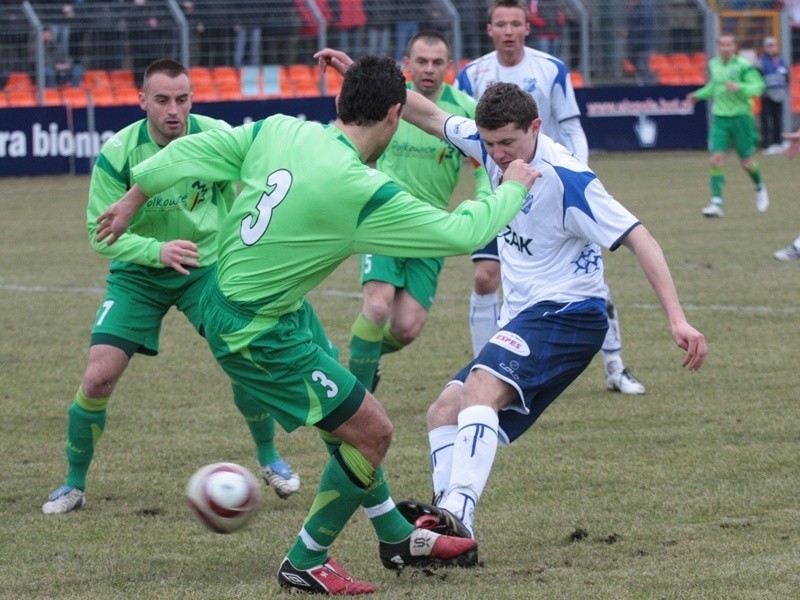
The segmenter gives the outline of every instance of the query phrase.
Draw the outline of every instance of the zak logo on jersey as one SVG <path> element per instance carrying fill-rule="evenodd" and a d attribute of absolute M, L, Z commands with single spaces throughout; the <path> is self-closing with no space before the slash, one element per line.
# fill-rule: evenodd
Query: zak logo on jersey
<path fill-rule="evenodd" d="M 506 244 L 515 247 L 520 252 L 531 256 L 532 254 L 529 246 L 532 241 L 532 238 L 526 238 L 518 235 L 508 224 L 499 236 L 502 237 Z"/>

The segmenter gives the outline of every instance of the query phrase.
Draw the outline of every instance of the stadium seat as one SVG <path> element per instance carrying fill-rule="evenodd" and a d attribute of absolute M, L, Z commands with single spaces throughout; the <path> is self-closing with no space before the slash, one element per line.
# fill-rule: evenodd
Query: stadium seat
<path fill-rule="evenodd" d="M 56 88 L 45 88 L 44 93 L 44 98 L 43 98 L 45 106 L 55 106 L 63 104 L 63 102 L 60 89 Z"/>
<path fill-rule="evenodd" d="M 116 69 L 110 71 L 108 75 L 112 86 L 115 88 L 132 87 L 136 86 L 135 76 L 132 70 L 128 69 Z"/>
<path fill-rule="evenodd" d="M 319 87 L 319 83 L 311 80 L 302 80 L 293 83 L 291 88 L 287 93 L 286 97 L 316 97 L 320 95 Z"/>
<path fill-rule="evenodd" d="M 291 64 L 284 67 L 285 75 L 292 81 L 308 80 L 317 81 L 319 70 L 315 67 L 311 67 L 306 64 Z"/>
<path fill-rule="evenodd" d="M 683 77 L 680 72 L 673 68 L 664 68 L 657 74 L 659 83 L 663 85 L 684 85 Z"/>
<path fill-rule="evenodd" d="M 202 85 L 213 85 L 213 78 L 211 70 L 207 67 L 195 66 L 188 69 L 192 85 L 195 87 Z"/>
<path fill-rule="evenodd" d="M 16 90 L 33 91 L 36 87 L 29 73 L 12 71 L 8 75 L 4 88 L 5 92 Z"/>
<path fill-rule="evenodd" d="M 585 85 L 585 81 L 582 73 L 578 71 L 570 71 L 570 78 L 573 88 L 583 88 Z"/>
<path fill-rule="evenodd" d="M 668 59 L 666 55 L 661 53 L 652 53 L 649 58 L 649 67 L 651 71 L 657 74 L 663 70 L 669 68 L 670 64 Z"/>
<path fill-rule="evenodd" d="M 134 105 L 139 104 L 139 89 L 132 86 L 126 86 L 124 87 L 117 87 L 114 91 L 117 103 L 123 105 Z"/>
<path fill-rule="evenodd" d="M 92 103 L 96 106 L 109 106 L 117 104 L 113 90 L 109 87 L 100 87 L 88 90 L 87 102 L 90 94 Z"/>
<path fill-rule="evenodd" d="M 62 89 L 62 99 L 65 105 L 66 104 L 73 107 L 86 107 L 88 103 L 86 92 L 86 90 L 82 88 L 77 88 L 67 87 Z"/>
<path fill-rule="evenodd" d="M 689 70 L 694 66 L 688 53 L 677 52 L 667 56 L 669 64 L 679 72 Z"/>
<path fill-rule="evenodd" d="M 240 79 L 239 72 L 236 68 L 229 66 L 217 66 L 212 68 L 212 75 L 214 83 L 218 86 L 232 82 L 239 86 L 240 84 Z M 241 89 L 240 94 L 241 96 Z"/>
<path fill-rule="evenodd" d="M 326 94 L 330 96 L 334 96 L 338 94 L 341 90 L 343 82 L 343 77 L 337 73 L 331 72 L 333 71 L 328 69 L 326 79 Z"/>
<path fill-rule="evenodd" d="M 210 83 L 202 84 L 197 84 L 193 83 L 193 93 L 192 100 L 198 102 L 211 102 L 219 100 L 216 88 Z"/>
<path fill-rule="evenodd" d="M 694 66 L 706 70 L 707 68 L 707 56 L 705 52 L 699 51 L 701 52 L 695 52 L 689 55 Z"/>
<path fill-rule="evenodd" d="M 689 67 L 681 69 L 679 72 L 682 84 L 687 85 L 702 85 L 706 83 L 706 70 L 699 68 L 692 63 Z"/>
<path fill-rule="evenodd" d="M 109 75 L 105 70 L 97 69 L 93 69 L 85 71 L 82 82 L 82 86 L 88 89 L 105 88 L 107 89 L 111 87 L 111 81 Z"/>
<path fill-rule="evenodd" d="M 792 113 L 800 113 L 800 94 L 794 94 L 793 92 L 792 97 L 791 103 L 792 109 Z"/>
<path fill-rule="evenodd" d="M 2 91 L 0 91 L 0 108 L 6 108 L 8 105 L 7 96 L 6 98 L 6 93 Z"/>
<path fill-rule="evenodd" d="M 630 75 L 634 74 L 636 70 L 634 65 L 632 61 L 628 58 L 623 59 L 623 68 L 625 73 Z"/>
<path fill-rule="evenodd" d="M 239 82 L 231 80 L 232 81 L 222 81 L 217 85 L 218 95 L 220 100 L 242 100 L 242 91 Z"/>
<path fill-rule="evenodd" d="M 6 98 L 9 107 L 28 107 L 37 106 L 38 102 L 35 94 L 33 91 L 24 89 L 12 89 L 6 92 Z"/>

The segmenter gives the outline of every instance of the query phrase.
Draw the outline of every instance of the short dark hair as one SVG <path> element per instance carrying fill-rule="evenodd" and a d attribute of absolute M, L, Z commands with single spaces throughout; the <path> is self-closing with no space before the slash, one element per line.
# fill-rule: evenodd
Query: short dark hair
<path fill-rule="evenodd" d="M 476 107 L 475 119 L 477 126 L 490 130 L 495 130 L 503 127 L 511 123 L 517 128 L 524 130 L 529 128 L 534 120 L 539 117 L 538 108 L 533 97 L 515 84 L 498 82 L 490 85 L 482 95 Z"/>
<path fill-rule="evenodd" d="M 421 31 L 412 37 L 408 42 L 405 49 L 405 57 L 410 57 L 412 47 L 417 41 L 422 40 L 431 45 L 439 42 L 444 44 L 447 49 L 448 58 L 452 57 L 452 51 L 450 43 L 445 36 L 438 32 L 434 31 Z"/>
<path fill-rule="evenodd" d="M 344 124 L 371 125 L 384 119 L 392 105 L 399 103 L 405 105 L 407 96 L 405 80 L 402 72 L 394 59 L 384 56 L 365 55 L 356 61 L 347 69 L 339 96 L 338 117 Z"/>
<path fill-rule="evenodd" d="M 156 59 L 148 65 L 144 72 L 143 81 L 147 81 L 153 74 L 162 73 L 171 78 L 179 77 L 177 76 L 184 74 L 188 75 L 188 70 L 183 64 L 175 60 L 163 58 L 161 59 Z"/>
<path fill-rule="evenodd" d="M 487 10 L 487 23 L 491 23 L 493 13 L 496 8 L 519 8 L 523 10 L 527 18 L 528 12 L 528 4 L 526 0 L 494 0 Z"/>

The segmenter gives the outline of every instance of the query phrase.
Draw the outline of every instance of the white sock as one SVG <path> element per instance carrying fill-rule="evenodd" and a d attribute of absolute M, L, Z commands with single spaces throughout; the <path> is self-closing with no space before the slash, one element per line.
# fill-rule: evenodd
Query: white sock
<path fill-rule="evenodd" d="M 458 417 L 458 433 L 453 448 L 453 457 L 450 483 L 443 506 L 458 516 L 469 530 L 473 531 L 474 512 L 487 481 L 492 468 L 498 444 L 497 432 L 499 423 L 498 414 L 490 406 L 476 405 L 462 410 Z"/>
<path fill-rule="evenodd" d="M 800 236 L 799 236 L 794 240 L 793 245 L 796 248 L 794 249 L 800 250 Z"/>
<path fill-rule="evenodd" d="M 498 312 L 498 302 L 496 293 L 486 294 L 478 294 L 473 291 L 470 298 L 470 330 L 473 348 L 473 356 L 477 356 L 482 348 L 496 332 L 498 328 L 497 322 L 499 317 Z"/>
<path fill-rule="evenodd" d="M 430 453 L 432 473 L 432 483 L 434 498 L 441 494 L 443 498 L 449 485 L 452 467 L 453 451 L 453 447 L 458 431 L 458 425 L 443 425 L 432 430 L 428 433 L 430 448 Z"/>

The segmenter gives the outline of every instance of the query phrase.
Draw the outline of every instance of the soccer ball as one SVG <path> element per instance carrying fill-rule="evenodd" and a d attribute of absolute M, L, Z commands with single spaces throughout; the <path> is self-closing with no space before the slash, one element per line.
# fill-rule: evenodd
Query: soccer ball
<path fill-rule="evenodd" d="M 245 526 L 255 514 L 259 508 L 261 496 L 261 488 L 255 476 L 247 469 L 235 463 L 221 462 L 203 466 L 194 473 L 187 484 L 186 493 L 189 505 L 201 523 L 214 532 L 225 534 L 233 532 Z"/>

